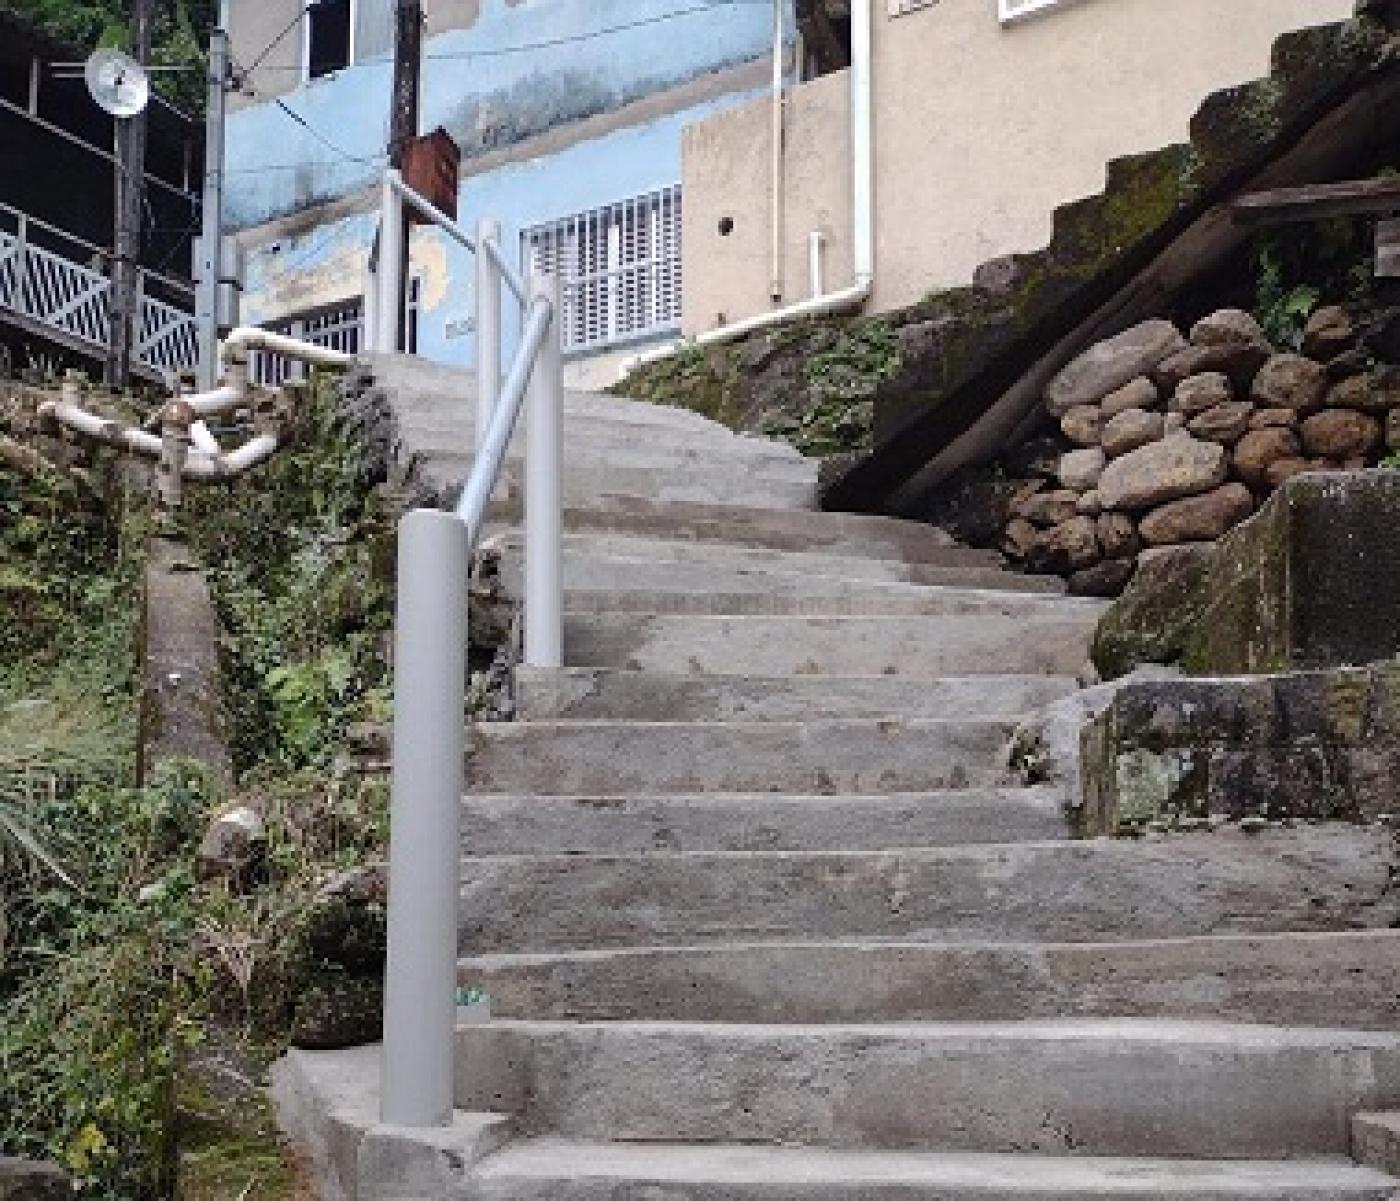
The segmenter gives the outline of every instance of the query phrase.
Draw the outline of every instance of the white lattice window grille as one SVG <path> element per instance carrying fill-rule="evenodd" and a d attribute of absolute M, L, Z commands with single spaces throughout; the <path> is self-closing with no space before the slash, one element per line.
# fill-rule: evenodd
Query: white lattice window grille
<path fill-rule="evenodd" d="M 1003 25 L 1009 24 L 1024 19 L 1048 9 L 1064 4 L 1068 0 L 998 0 L 999 18 Z"/>
<path fill-rule="evenodd" d="M 564 351 L 590 350 L 672 331 L 679 327 L 681 312 L 681 186 L 677 185 L 525 230 L 522 234 L 522 257 L 528 269 L 559 273 L 562 278 Z"/>

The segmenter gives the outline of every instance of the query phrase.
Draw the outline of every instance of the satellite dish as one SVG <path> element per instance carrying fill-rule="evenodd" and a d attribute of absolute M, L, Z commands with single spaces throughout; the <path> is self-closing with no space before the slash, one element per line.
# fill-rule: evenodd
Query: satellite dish
<path fill-rule="evenodd" d="M 116 49 L 99 49 L 90 56 L 84 66 L 84 77 L 90 94 L 99 107 L 114 117 L 129 118 L 136 116 L 146 107 L 150 97 L 149 78 L 144 68 L 132 57 Z"/>

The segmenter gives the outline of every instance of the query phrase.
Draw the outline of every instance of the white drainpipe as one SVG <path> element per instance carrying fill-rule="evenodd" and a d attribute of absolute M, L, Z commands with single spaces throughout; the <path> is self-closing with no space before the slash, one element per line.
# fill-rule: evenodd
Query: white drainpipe
<path fill-rule="evenodd" d="M 872 0 L 851 0 L 852 59 L 851 76 L 854 283 L 849 287 L 694 335 L 689 341 L 702 346 L 731 341 L 750 333 L 800 318 L 847 310 L 866 302 L 872 291 L 874 279 L 874 243 L 873 198 L 874 176 L 872 32 Z M 621 368 L 624 375 L 636 367 L 668 357 L 677 350 L 674 345 L 648 351 L 628 359 Z"/>
<path fill-rule="evenodd" d="M 780 304 L 784 293 L 784 227 L 785 205 L 784 152 L 785 125 L 784 118 L 784 7 L 787 0 L 773 0 L 773 31 L 771 119 L 771 193 L 770 302 Z"/>

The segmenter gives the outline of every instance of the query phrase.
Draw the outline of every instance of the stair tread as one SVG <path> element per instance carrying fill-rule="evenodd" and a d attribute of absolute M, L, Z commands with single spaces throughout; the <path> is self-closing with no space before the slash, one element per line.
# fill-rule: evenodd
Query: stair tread
<path fill-rule="evenodd" d="M 1093 1196 L 1093 1190 L 1112 1189 L 1111 1196 L 1159 1197 L 1176 1193 L 1196 1199 L 1204 1187 L 1231 1190 L 1224 1195 L 1277 1199 L 1281 1188 L 1337 1188 L 1374 1190 L 1397 1186 L 1395 1179 L 1336 1157 L 1287 1161 L 1159 1159 L 905 1151 L 864 1151 L 729 1144 L 602 1143 L 542 1137 L 516 1143 L 481 1162 L 475 1170 L 483 1181 L 509 1178 L 560 1181 L 598 1179 L 643 1180 L 661 1185 L 868 1185 L 893 1184 L 952 1187 L 1029 1189 L 1034 1195 Z M 1381 1197 L 1384 1193 L 1367 1191 L 1356 1195 Z"/>

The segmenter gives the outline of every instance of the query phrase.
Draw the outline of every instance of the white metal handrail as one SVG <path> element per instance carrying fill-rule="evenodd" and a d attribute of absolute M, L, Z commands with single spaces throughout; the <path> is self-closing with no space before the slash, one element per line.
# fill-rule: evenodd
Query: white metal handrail
<path fill-rule="evenodd" d="M 521 412 L 526 412 L 525 499 L 525 663 L 548 668 L 563 665 L 562 562 L 563 393 L 559 286 L 556 277 L 534 272 L 526 285 L 505 261 L 497 222 L 482 220 L 474 238 L 390 171 L 382 178 L 379 250 L 369 294 L 374 296 L 373 342 L 380 353 L 394 353 L 400 338 L 405 204 L 476 254 L 477 410 L 475 459 L 454 511 L 415 509 L 399 521 L 387 950 L 381 1083 L 381 1119 L 392 1125 L 416 1127 L 450 1125 L 453 1108 L 453 1045 L 455 1028 L 461 795 L 463 788 L 468 580 L 469 566 Z M 521 337 L 504 382 L 501 378 L 501 286 L 507 285 L 521 305 Z"/>

